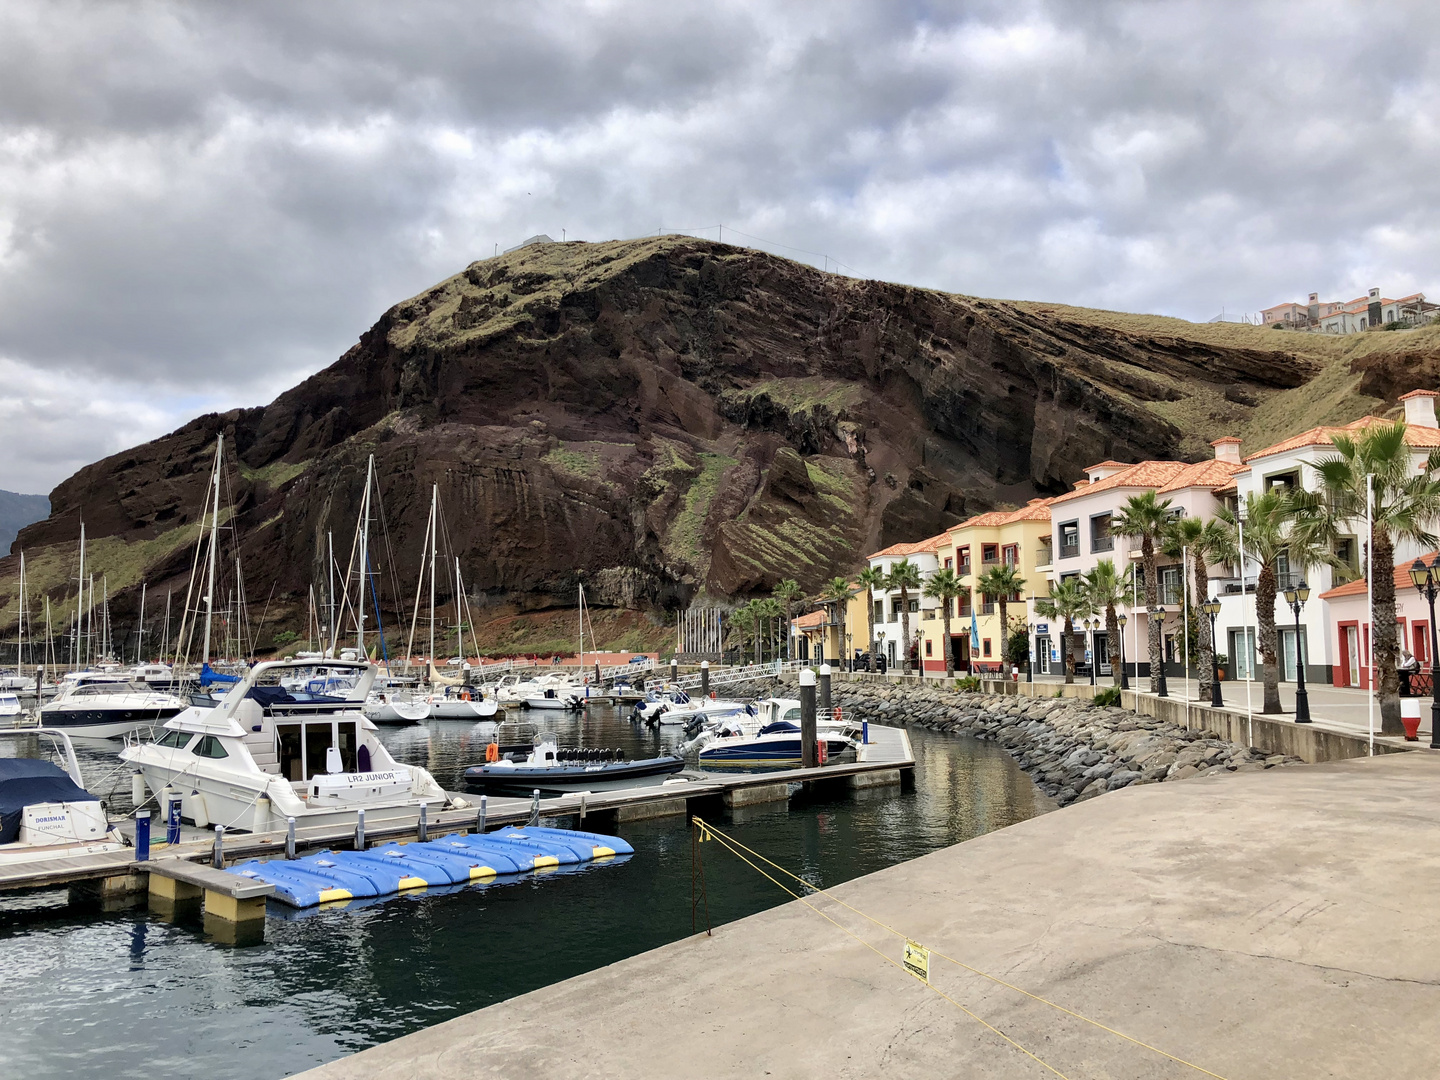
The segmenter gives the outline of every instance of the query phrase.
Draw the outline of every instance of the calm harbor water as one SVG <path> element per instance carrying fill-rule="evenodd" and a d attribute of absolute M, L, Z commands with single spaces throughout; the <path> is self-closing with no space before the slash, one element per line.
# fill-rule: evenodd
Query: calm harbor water
<path fill-rule="evenodd" d="M 207 940 L 197 918 L 168 924 L 138 907 L 110 913 L 65 906 L 64 892 L 0 901 L 0 972 L 4 978 L 6 1031 L 0 1042 L 0 1076 L 236 1080 L 272 1080 L 678 939 L 691 933 L 691 848 L 682 817 L 620 826 L 637 853 L 623 862 L 491 885 L 396 897 L 366 907 L 318 911 L 302 917 L 273 905 L 263 945 L 234 949 Z M 915 730 L 911 734 L 917 760 L 915 790 L 884 789 L 733 811 L 722 823 L 743 842 L 824 885 L 842 882 L 1044 812 L 1049 805 L 1007 755 L 989 744 Z M 397 759 L 427 767 L 446 788 L 456 788 L 460 769 L 483 757 L 483 743 L 466 724 L 437 722 L 384 734 Z M 754 871 L 707 845 L 706 878 L 711 921 L 719 925 L 789 899 Z M 545 720 L 565 743 L 623 748 L 638 757 L 681 740 L 679 731 L 633 728 L 619 709 L 592 709 L 583 717 Z M 119 812 L 129 809 L 128 777 L 113 773 L 117 743 L 77 744 L 88 783 Z"/>

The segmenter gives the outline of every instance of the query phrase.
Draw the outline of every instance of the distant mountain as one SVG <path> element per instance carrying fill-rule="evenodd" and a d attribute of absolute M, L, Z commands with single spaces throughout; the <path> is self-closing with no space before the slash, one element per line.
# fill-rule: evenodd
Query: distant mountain
<path fill-rule="evenodd" d="M 22 494 L 0 490 L 0 553 L 8 553 L 20 530 L 26 526 L 49 517 L 50 503 L 46 496 Z"/>

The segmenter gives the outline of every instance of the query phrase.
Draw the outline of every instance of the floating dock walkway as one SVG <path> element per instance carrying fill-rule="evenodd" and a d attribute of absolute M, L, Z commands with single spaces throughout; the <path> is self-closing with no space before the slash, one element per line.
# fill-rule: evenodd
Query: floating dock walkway
<path fill-rule="evenodd" d="M 624 822 L 748 805 L 783 802 L 800 790 L 836 788 L 859 789 L 903 784 L 913 775 L 914 759 L 909 737 L 903 729 L 871 725 L 861 759 L 810 768 L 719 775 L 707 773 L 689 781 L 561 796 L 540 801 L 541 818 L 578 817 L 581 824 L 610 829 Z M 134 849 L 0 866 L 0 892 L 74 886 L 97 894 L 102 903 L 146 890 L 180 900 L 175 881 L 182 875 L 166 873 L 168 868 L 215 860 L 215 835 L 187 827 L 177 845 L 151 844 L 151 860 L 138 862 Z M 482 797 L 469 793 L 446 793 L 473 803 L 469 808 L 435 811 L 428 816 L 427 839 L 479 840 L 482 830 L 528 823 L 534 806 L 530 798 Z M 287 836 L 284 831 L 224 834 L 221 857 L 223 863 L 272 858 L 285 852 Z M 312 826 L 295 828 L 296 852 L 355 847 L 356 837 L 353 827 Z M 211 910 L 210 893 L 215 892 L 214 910 L 242 910 L 252 919 L 257 906 L 263 916 L 263 899 L 224 897 L 222 889 L 181 882 L 186 897 L 206 893 L 207 912 Z M 366 828 L 364 848 L 418 839 L 418 823 Z M 482 839 L 489 840 L 496 834 L 484 831 Z"/>

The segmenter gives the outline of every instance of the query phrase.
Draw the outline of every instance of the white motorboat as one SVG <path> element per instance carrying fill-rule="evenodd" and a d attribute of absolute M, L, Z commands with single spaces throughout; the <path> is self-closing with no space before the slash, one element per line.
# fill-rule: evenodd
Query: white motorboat
<path fill-rule="evenodd" d="M 567 683 L 559 685 L 547 685 L 522 699 L 522 707 L 529 709 L 556 710 L 581 710 L 584 704 L 583 688 Z"/>
<path fill-rule="evenodd" d="M 26 861 L 122 850 L 126 846 L 118 831 L 112 827 L 100 799 L 86 791 L 72 743 L 66 731 L 52 728 L 33 728 L 14 731 L 0 731 L 0 737 L 48 738 L 61 764 L 30 757 L 0 757 L 0 866 Z"/>
<path fill-rule="evenodd" d="M 164 807 L 169 798 L 180 798 L 182 816 L 205 828 L 213 824 L 250 831 L 284 829 L 290 816 L 300 825 L 354 825 L 358 810 L 365 810 L 367 823 L 408 823 L 418 820 L 419 806 L 447 807 L 447 795 L 424 768 L 399 765 L 378 738 L 376 726 L 365 717 L 360 705 L 374 683 L 375 669 L 362 660 L 348 664 L 359 677 L 351 701 L 315 700 L 309 695 L 290 693 L 274 679 L 303 664 L 291 660 L 258 663 L 215 709 L 192 708 L 167 721 L 163 735 L 151 742 L 129 743 L 119 757 L 139 773 Z"/>
<path fill-rule="evenodd" d="M 650 692 L 643 701 L 635 703 L 631 718 L 642 720 L 649 726 L 690 726 L 697 721 L 704 722 L 747 712 L 747 705 L 742 702 L 709 698 L 691 698 L 683 689 L 669 688 Z"/>
<path fill-rule="evenodd" d="M 428 701 L 430 719 L 480 721 L 495 717 L 499 711 L 499 705 L 493 696 L 486 697 L 481 689 L 475 689 L 450 687 L 444 692 L 437 692 L 430 695 Z"/>
<path fill-rule="evenodd" d="M 12 722 L 25 714 L 18 695 L 11 691 L 5 690 L 0 690 L 0 720 L 8 720 Z"/>
<path fill-rule="evenodd" d="M 720 736 L 705 742 L 699 750 L 698 760 L 701 768 L 758 766 L 765 767 L 800 767 L 802 760 L 801 729 L 799 724 L 781 720 L 763 726 L 753 734 L 738 733 Z M 819 763 L 823 765 L 843 753 L 856 750 L 856 742 L 840 732 L 817 729 L 816 739 Z"/>
<path fill-rule="evenodd" d="M 363 710 L 366 718 L 377 724 L 394 725 L 406 725 L 419 723 L 430 715 L 429 701 L 402 692 L 378 690 L 372 692 L 366 697 Z"/>
<path fill-rule="evenodd" d="M 128 676 L 102 672 L 83 672 L 67 675 L 61 690 L 54 700 L 42 706 L 39 713 L 41 726 L 63 729 L 75 737 L 114 738 L 162 723 L 186 709 L 187 703 L 174 695 L 157 691 L 144 683 L 132 681 Z"/>
<path fill-rule="evenodd" d="M 150 663 L 133 666 L 129 672 L 129 676 L 132 681 L 163 685 L 168 688 L 174 681 L 174 673 L 171 666 L 163 663 Z"/>

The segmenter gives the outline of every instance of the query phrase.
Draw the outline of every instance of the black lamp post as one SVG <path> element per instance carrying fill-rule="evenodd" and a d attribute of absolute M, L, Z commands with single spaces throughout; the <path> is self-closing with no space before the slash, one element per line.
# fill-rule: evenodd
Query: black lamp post
<path fill-rule="evenodd" d="M 1122 689 L 1129 689 L 1128 671 L 1125 666 L 1124 651 L 1124 640 L 1125 628 L 1129 618 L 1126 614 L 1122 613 L 1117 615 L 1116 619 L 1119 631 L 1119 655 L 1121 680 L 1120 685 Z"/>
<path fill-rule="evenodd" d="M 1027 620 L 1027 654 L 1026 683 L 1033 683 L 1033 671 L 1039 639 L 1035 637 L 1034 629 Z"/>
<path fill-rule="evenodd" d="M 1304 680 L 1304 655 L 1299 618 L 1302 607 L 1311 593 L 1307 584 L 1302 580 L 1285 591 L 1284 596 L 1295 617 L 1297 675 L 1296 706 L 1295 723 L 1311 723 L 1308 703 L 1308 697 Z"/>
<path fill-rule="evenodd" d="M 1440 670 L 1437 666 L 1436 644 L 1437 638 L 1435 623 L 1435 600 L 1440 591 L 1440 583 L 1436 577 L 1434 561 L 1428 566 L 1418 557 L 1409 569 L 1412 581 L 1428 603 L 1430 616 L 1432 699 L 1432 725 L 1431 748 L 1440 749 Z"/>
<path fill-rule="evenodd" d="M 1164 646 L 1163 623 L 1166 612 L 1163 607 L 1158 606 L 1148 609 L 1150 616 L 1160 625 L 1161 648 L 1157 697 L 1163 698 L 1168 697 L 1168 692 L 1165 669 Z"/>
<path fill-rule="evenodd" d="M 1218 658 L 1218 653 L 1216 649 L 1216 619 L 1221 609 L 1221 603 L 1216 599 L 1210 599 L 1200 606 L 1203 612 L 1209 619 L 1210 623 L 1212 646 L 1212 677 L 1211 706 L 1217 708 L 1223 707 L 1223 701 L 1220 682 Z"/>

